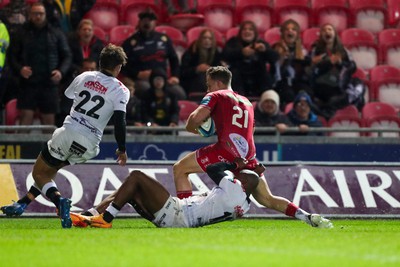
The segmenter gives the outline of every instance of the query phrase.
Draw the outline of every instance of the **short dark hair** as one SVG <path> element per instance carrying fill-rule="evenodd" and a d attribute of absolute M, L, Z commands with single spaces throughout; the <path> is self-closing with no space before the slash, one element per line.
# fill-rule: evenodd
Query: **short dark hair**
<path fill-rule="evenodd" d="M 100 54 L 99 64 L 101 69 L 113 70 L 116 66 L 121 65 L 119 64 L 125 65 L 127 61 L 127 57 L 122 47 L 114 45 L 115 44 L 108 44 L 107 46 L 103 48 Z"/>
<path fill-rule="evenodd" d="M 232 74 L 228 68 L 223 66 L 216 66 L 212 67 L 209 67 L 207 70 L 206 75 L 210 77 L 213 80 L 221 81 L 223 84 L 229 86 L 231 83 L 232 78 Z"/>
<path fill-rule="evenodd" d="M 146 19 L 144 18 L 149 18 L 151 20 L 157 20 L 157 16 L 151 9 L 147 9 L 143 11 L 138 14 L 139 20 Z"/>

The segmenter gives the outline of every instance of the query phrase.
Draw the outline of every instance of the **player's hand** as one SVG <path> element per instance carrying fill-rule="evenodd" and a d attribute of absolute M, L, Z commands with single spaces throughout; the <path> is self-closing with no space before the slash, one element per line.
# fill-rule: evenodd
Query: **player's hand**
<path fill-rule="evenodd" d="M 125 166 L 127 161 L 127 155 L 126 151 L 119 151 L 117 148 L 116 153 L 117 157 L 118 155 L 117 162 L 120 166 Z"/>
<path fill-rule="evenodd" d="M 237 169 L 242 169 L 246 166 L 248 162 L 247 159 L 239 157 L 237 157 L 236 159 L 235 157 L 234 163 L 236 163 L 237 167 Z"/>
<path fill-rule="evenodd" d="M 260 176 L 263 174 L 266 169 L 264 165 L 260 163 L 261 164 L 257 164 L 254 170 L 254 172 L 255 172 Z"/>
<path fill-rule="evenodd" d="M 32 68 L 29 66 L 24 66 L 20 71 L 21 76 L 26 79 L 29 79 L 32 74 Z"/>
<path fill-rule="evenodd" d="M 62 73 L 58 70 L 53 70 L 51 73 L 51 79 L 54 84 L 58 84 L 61 81 L 62 77 Z"/>

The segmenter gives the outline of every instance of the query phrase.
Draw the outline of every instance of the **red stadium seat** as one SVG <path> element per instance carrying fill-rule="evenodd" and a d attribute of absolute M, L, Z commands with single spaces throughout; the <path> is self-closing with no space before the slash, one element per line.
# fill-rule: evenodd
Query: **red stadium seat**
<path fill-rule="evenodd" d="M 226 41 L 232 38 L 233 37 L 237 36 L 237 35 L 239 32 L 239 27 L 234 27 L 230 29 L 226 32 L 225 37 L 225 39 Z"/>
<path fill-rule="evenodd" d="M 379 44 L 381 64 L 386 64 L 391 65 L 396 67 L 400 67 L 400 29 L 386 29 L 382 31 L 381 31 L 378 36 L 378 44 Z"/>
<path fill-rule="evenodd" d="M 185 122 L 188 118 L 191 113 L 199 106 L 199 104 L 193 101 L 185 100 L 180 100 L 179 99 L 178 104 L 180 108 L 179 116 L 179 120 Z"/>
<path fill-rule="evenodd" d="M 19 111 L 17 108 L 17 99 L 12 99 L 8 101 L 5 106 L 5 125 L 16 125 L 18 124 L 19 116 Z"/>
<path fill-rule="evenodd" d="M 135 27 L 134 27 L 130 25 L 120 25 L 113 27 L 110 31 L 109 38 L 109 42 L 117 45 L 121 45 L 125 40 L 135 32 Z"/>
<path fill-rule="evenodd" d="M 381 31 L 386 27 L 387 21 L 387 13 L 385 5 L 385 0 L 349 0 L 349 8 L 352 15 L 354 19 L 353 25 L 357 28 L 364 29 L 369 31 L 375 34 Z"/>
<path fill-rule="evenodd" d="M 370 70 L 370 79 L 374 97 L 380 102 L 388 103 L 398 109 L 400 109 L 400 69 L 392 66 L 386 65 L 380 65 Z"/>
<path fill-rule="evenodd" d="M 316 27 L 311 27 L 313 28 L 306 29 L 302 34 L 302 39 L 304 48 L 310 51 L 312 46 L 316 40 L 318 40 L 320 33 L 320 28 Z"/>
<path fill-rule="evenodd" d="M 200 14 L 193 14 L 184 13 L 180 14 L 177 14 L 169 17 L 169 24 L 174 27 L 184 32 L 193 27 L 203 24 L 204 20 L 204 15 Z"/>
<path fill-rule="evenodd" d="M 253 21 L 256 25 L 259 33 L 263 33 L 271 27 L 273 20 L 273 8 L 269 5 L 268 1 L 262 0 L 236 0 L 236 12 L 237 22 L 239 23 L 243 21 L 249 21 L 247 20 Z"/>
<path fill-rule="evenodd" d="M 156 14 L 159 15 L 159 9 L 156 4 L 154 0 L 120 0 L 120 12 L 121 20 L 124 24 L 125 23 L 134 27 L 136 27 L 139 19 L 138 14 L 145 10 L 150 9 Z"/>
<path fill-rule="evenodd" d="M 101 28 L 106 32 L 110 32 L 108 31 L 115 26 L 119 25 L 120 21 L 119 20 L 119 6 L 116 0 L 97 0 L 95 4 L 91 9 L 85 16 L 85 18 L 91 19 L 94 25 Z"/>
<path fill-rule="evenodd" d="M 94 35 L 96 36 L 103 41 L 106 42 L 108 41 L 108 37 L 106 32 L 101 28 L 96 26 L 94 26 L 93 29 Z"/>
<path fill-rule="evenodd" d="M 276 16 L 276 23 L 280 25 L 285 21 L 289 19 L 292 19 L 299 23 L 302 32 L 303 31 L 310 27 L 311 11 L 308 0 L 274 0 L 274 12 Z"/>
<path fill-rule="evenodd" d="M 370 32 L 366 30 L 357 28 L 350 28 L 343 31 L 340 36 L 344 46 L 349 49 L 354 60 L 359 68 L 366 70 L 369 70 L 379 64 L 378 59 L 379 51 L 375 41 L 374 35 Z"/>
<path fill-rule="evenodd" d="M 190 29 L 186 32 L 187 41 L 187 45 L 190 46 L 192 42 L 193 42 L 198 39 L 198 38 L 200 34 L 203 29 L 208 28 L 204 26 L 198 26 Z M 224 43 L 224 35 L 220 32 L 216 30 L 211 28 L 213 31 L 215 35 L 216 39 L 216 41 L 219 47 L 223 47 Z"/>
<path fill-rule="evenodd" d="M 356 106 L 352 105 L 349 105 L 341 109 L 337 110 L 334 116 L 346 116 L 359 117 L 359 112 Z"/>
<path fill-rule="evenodd" d="M 348 115 L 338 114 L 336 113 L 328 122 L 328 127 L 337 129 L 337 130 L 341 129 L 356 128 L 361 128 L 364 126 L 363 119 L 358 117 L 359 116 Z M 345 132 L 335 131 L 329 133 L 330 136 L 339 137 L 359 137 L 363 135 L 362 132 L 358 131 L 352 132 Z"/>
<path fill-rule="evenodd" d="M 400 1 L 398 0 L 386 0 L 387 2 L 388 21 L 389 25 L 393 27 L 399 27 L 400 25 Z"/>
<path fill-rule="evenodd" d="M 347 28 L 349 24 L 350 24 L 348 20 L 349 16 L 349 10 L 347 4 L 347 0 L 312 0 L 311 3 L 315 25 L 323 25 L 328 23 L 334 26 L 338 32 L 340 32 Z"/>
<path fill-rule="evenodd" d="M 228 30 L 233 27 L 234 7 L 231 0 L 198 0 L 198 12 L 204 15 L 204 22 L 205 26 L 213 28 L 222 33 L 224 33 Z"/>
<path fill-rule="evenodd" d="M 281 36 L 280 27 L 274 27 L 270 29 L 269 28 L 266 32 L 265 30 L 264 37 L 263 35 L 265 41 L 269 43 L 271 46 L 275 43 L 279 41 L 281 38 Z"/>
<path fill-rule="evenodd" d="M 10 0 L 4 0 L 0 2 L 0 9 L 1 9 L 5 6 L 10 3 Z"/>
<path fill-rule="evenodd" d="M 364 105 L 361 112 L 362 118 L 366 120 L 372 119 L 377 117 L 388 116 L 396 116 L 398 115 L 396 109 L 391 105 L 387 103 L 377 102 L 369 102 Z"/>
<path fill-rule="evenodd" d="M 376 117 L 369 119 L 365 121 L 365 126 L 372 129 L 399 129 L 400 127 L 400 119 L 398 116 L 394 116 L 388 115 L 387 116 L 383 115 L 383 116 Z M 383 133 L 375 132 L 369 132 L 365 135 L 372 137 L 379 137 L 377 136 L 385 137 L 389 137 L 396 138 L 400 137 L 399 132 L 381 132 Z"/>

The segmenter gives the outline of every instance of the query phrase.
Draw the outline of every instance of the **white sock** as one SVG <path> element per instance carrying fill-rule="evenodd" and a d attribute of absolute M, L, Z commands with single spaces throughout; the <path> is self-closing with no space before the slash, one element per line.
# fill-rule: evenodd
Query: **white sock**
<path fill-rule="evenodd" d="M 310 214 L 309 213 L 305 211 L 300 208 L 299 207 L 296 211 L 295 216 L 296 218 L 309 224 L 311 223 L 309 217 Z"/>
<path fill-rule="evenodd" d="M 99 213 L 95 208 L 91 208 L 87 211 L 90 213 L 94 216 L 99 215 Z"/>
<path fill-rule="evenodd" d="M 107 208 L 106 211 L 107 211 L 115 218 L 119 212 L 121 210 L 116 209 L 112 204 L 111 202 L 110 204 Z"/>
<path fill-rule="evenodd" d="M 48 190 L 49 189 L 53 187 L 57 188 L 57 186 L 54 181 L 53 181 L 46 183 L 42 188 L 41 192 L 45 197 Z"/>

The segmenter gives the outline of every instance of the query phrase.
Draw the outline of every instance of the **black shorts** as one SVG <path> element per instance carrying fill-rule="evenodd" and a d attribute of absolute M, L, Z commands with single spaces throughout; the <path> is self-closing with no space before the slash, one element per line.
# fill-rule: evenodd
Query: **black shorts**
<path fill-rule="evenodd" d="M 38 109 L 41 113 L 45 114 L 58 113 L 59 111 L 59 95 L 57 86 L 51 85 L 31 85 L 23 84 L 17 99 L 17 109 L 23 109 L 34 110 Z"/>

